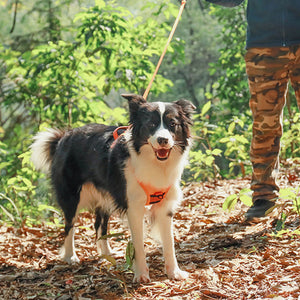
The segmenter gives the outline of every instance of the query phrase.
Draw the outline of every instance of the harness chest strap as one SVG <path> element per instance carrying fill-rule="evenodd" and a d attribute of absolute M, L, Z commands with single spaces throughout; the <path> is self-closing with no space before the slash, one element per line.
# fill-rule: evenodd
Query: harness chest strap
<path fill-rule="evenodd" d="M 168 187 L 164 189 L 160 189 L 158 192 L 157 189 L 152 186 L 148 184 L 144 184 L 144 183 L 138 180 L 137 180 L 139 184 L 147 195 L 147 200 L 145 205 L 150 205 L 161 202 L 164 199 L 171 187 L 171 186 Z M 115 146 L 117 139 L 124 134 L 126 130 L 127 130 L 131 127 L 129 126 L 123 126 L 116 128 L 113 133 L 114 141 L 111 146 L 112 149 Z"/>
<path fill-rule="evenodd" d="M 164 189 L 160 189 L 159 191 L 152 186 L 144 183 L 140 181 L 138 181 L 139 184 L 143 189 L 147 196 L 147 200 L 145 205 L 151 205 L 157 203 L 158 203 L 164 200 L 171 187 L 171 186 L 168 187 Z"/>

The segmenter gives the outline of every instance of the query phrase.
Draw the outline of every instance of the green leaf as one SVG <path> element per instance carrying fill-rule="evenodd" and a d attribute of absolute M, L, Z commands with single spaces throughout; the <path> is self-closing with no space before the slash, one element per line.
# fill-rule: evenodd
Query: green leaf
<path fill-rule="evenodd" d="M 229 137 L 226 137 L 222 138 L 218 141 L 221 143 L 226 143 L 230 141 L 230 138 Z"/>
<path fill-rule="evenodd" d="M 55 213 L 59 215 L 61 214 L 59 210 L 56 208 L 50 205 L 44 204 L 39 204 L 38 207 L 38 211 L 40 211 L 47 210 Z"/>
<path fill-rule="evenodd" d="M 296 192 L 291 188 L 283 188 L 282 190 L 281 188 L 279 194 L 282 199 L 292 200 L 296 199 Z"/>
<path fill-rule="evenodd" d="M 238 198 L 239 197 L 235 194 L 228 196 L 225 200 L 222 206 L 223 210 L 227 210 L 231 211 L 233 209 L 237 202 Z"/>
<path fill-rule="evenodd" d="M 4 169 L 12 164 L 10 163 L 12 162 L 4 162 L 0 163 L 0 170 L 3 169 Z"/>
<path fill-rule="evenodd" d="M 232 134 L 235 128 L 235 124 L 236 126 L 235 122 L 231 122 L 228 128 L 228 133 L 231 134 Z"/>
<path fill-rule="evenodd" d="M 252 201 L 252 197 L 248 195 L 242 194 L 244 195 L 240 195 L 240 197 L 239 197 L 241 201 L 242 202 L 249 207 L 252 206 L 253 202 Z"/>
<path fill-rule="evenodd" d="M 104 235 L 98 238 L 100 239 L 97 240 L 104 240 L 110 238 L 124 236 L 124 232 L 120 233 L 115 233 Z"/>
<path fill-rule="evenodd" d="M 133 264 L 134 256 L 135 255 L 135 251 L 132 241 L 129 241 L 126 248 L 126 263 L 129 269 L 132 268 Z"/>
<path fill-rule="evenodd" d="M 221 155 L 222 151 L 222 150 L 216 148 L 216 150 L 215 148 L 212 152 L 212 155 L 219 156 Z"/>
<path fill-rule="evenodd" d="M 18 179 L 15 177 L 11 177 L 13 178 L 8 179 L 7 184 L 8 186 L 13 185 L 17 182 L 18 182 Z"/>
<path fill-rule="evenodd" d="M 209 101 L 206 103 L 205 104 L 202 108 L 201 112 L 201 116 L 203 116 L 208 112 L 211 107 L 211 101 Z"/>
<path fill-rule="evenodd" d="M 117 263 L 114 257 L 113 257 L 109 255 L 104 254 L 100 256 L 102 257 L 100 258 L 103 258 L 110 262 L 114 267 Z"/>
<path fill-rule="evenodd" d="M 243 144 L 247 144 L 250 142 L 243 136 L 239 135 L 235 135 L 236 140 L 241 143 Z"/>
<path fill-rule="evenodd" d="M 33 186 L 31 181 L 24 177 L 22 177 L 22 180 L 28 188 L 32 188 Z"/>

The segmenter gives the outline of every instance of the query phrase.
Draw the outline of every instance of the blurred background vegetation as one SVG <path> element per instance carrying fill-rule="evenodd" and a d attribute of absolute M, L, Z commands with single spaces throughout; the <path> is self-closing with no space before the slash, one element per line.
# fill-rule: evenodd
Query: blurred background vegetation
<path fill-rule="evenodd" d="M 118 1 L 84 0 L 0 0 L 0 217 L 2 221 L 21 224 L 35 222 L 56 211 L 47 178 L 34 170 L 30 161 L 29 147 L 35 133 L 48 127 L 74 127 L 93 122 L 112 124 L 126 124 L 128 119 L 125 101 L 119 95 L 124 92 L 142 94 L 147 86 L 179 9 L 180 1 L 171 0 L 161 1 L 144 1 L 122 0 Z M 245 6 L 229 9 L 208 5 L 204 0 L 188 1 L 171 45 L 149 95 L 148 101 L 171 101 L 183 98 L 191 100 L 197 108 L 194 130 L 195 141 L 190 157 L 190 165 L 184 175 L 184 182 L 244 176 L 251 172 L 248 154 L 251 135 L 251 116 L 248 105 L 249 94 L 243 56 L 245 52 Z M 281 157 L 283 161 L 297 156 L 300 142 L 300 127 L 294 94 L 289 91 L 287 107 L 284 117 L 285 129 Z"/>

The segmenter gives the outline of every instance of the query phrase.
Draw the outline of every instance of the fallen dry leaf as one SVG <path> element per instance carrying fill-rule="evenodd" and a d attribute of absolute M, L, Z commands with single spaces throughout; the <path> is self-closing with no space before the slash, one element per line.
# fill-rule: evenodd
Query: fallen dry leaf
<path fill-rule="evenodd" d="M 113 258 L 98 255 L 95 244 L 95 236 L 93 226 L 95 216 L 86 212 L 81 214 L 77 226 L 76 240 L 77 252 L 82 263 L 70 266 L 59 260 L 59 249 L 63 243 L 63 229 L 48 225 L 37 226 L 30 228 L 24 226 L 18 229 L 0 225 L 0 299 L 131 299 L 265 299 L 269 298 L 286 299 L 300 299 L 300 235 L 285 233 L 279 236 L 273 234 L 277 223 L 272 221 L 281 214 L 279 210 L 257 224 L 245 223 L 243 215 L 247 208 L 239 202 L 231 213 L 222 210 L 222 204 L 227 196 L 249 186 L 250 178 L 242 179 L 190 184 L 183 189 L 185 197 L 179 210 L 174 217 L 175 245 L 178 262 L 181 268 L 191 273 L 190 277 L 183 281 L 168 280 L 165 274 L 161 247 L 150 237 L 146 238 L 145 245 L 152 283 L 146 284 L 132 284 L 133 273 L 126 269 L 125 250 L 130 236 L 125 225 L 115 215 L 110 222 L 110 231 L 114 233 L 125 233 L 121 236 L 115 235 L 111 242 L 112 247 L 118 254 Z M 300 229 L 299 215 L 291 214 L 286 221 L 285 228 L 293 232 Z M 281 177 L 281 186 L 299 185 L 299 176 Z"/>

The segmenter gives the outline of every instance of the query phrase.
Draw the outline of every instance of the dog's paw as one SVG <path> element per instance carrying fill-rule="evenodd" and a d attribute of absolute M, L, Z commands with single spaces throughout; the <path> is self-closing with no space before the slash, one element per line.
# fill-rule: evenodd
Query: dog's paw
<path fill-rule="evenodd" d="M 76 254 L 75 254 L 71 256 L 65 256 L 63 257 L 63 261 L 64 261 L 70 264 L 75 264 L 80 262 L 80 261 Z"/>
<path fill-rule="evenodd" d="M 189 273 L 185 271 L 183 271 L 178 268 L 172 271 L 168 271 L 167 274 L 169 279 L 182 280 L 183 280 L 189 277 Z"/>
<path fill-rule="evenodd" d="M 150 278 L 148 273 L 144 274 L 138 274 L 140 275 L 135 274 L 133 281 L 135 283 L 148 283 L 150 282 Z"/>
<path fill-rule="evenodd" d="M 145 267 L 139 270 L 138 269 L 134 267 L 135 272 L 134 273 L 134 277 L 133 282 L 136 283 L 146 283 L 150 282 L 149 271 L 148 267 L 146 265 Z"/>

